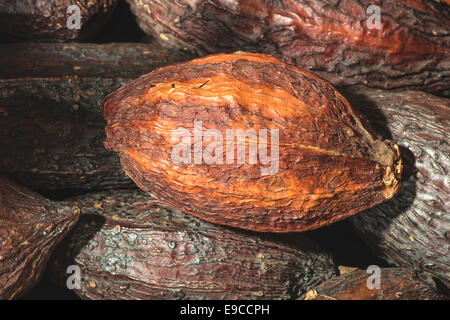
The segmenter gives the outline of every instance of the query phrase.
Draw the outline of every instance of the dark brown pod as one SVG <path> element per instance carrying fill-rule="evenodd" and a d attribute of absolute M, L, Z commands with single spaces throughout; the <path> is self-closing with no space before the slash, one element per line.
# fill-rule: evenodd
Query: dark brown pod
<path fill-rule="evenodd" d="M 2 0 L 0 3 L 0 30 L 21 38 L 42 41 L 56 41 L 87 40 L 92 39 L 105 23 L 112 12 L 116 4 L 117 0 L 40 0 L 32 1 Z M 74 18 L 78 11 L 74 11 L 79 9 L 80 20 L 79 28 L 73 28 Z M 78 9 L 68 7 L 76 5 Z"/>
<path fill-rule="evenodd" d="M 78 219 L 80 210 L 76 207 L 72 207 L 67 204 L 50 201 L 24 188 L 14 184 L 0 176 L 0 299 L 11 299 L 19 297 L 24 294 L 36 284 L 40 278 L 54 248 L 62 239 L 67 232 L 74 226 Z"/>
<path fill-rule="evenodd" d="M 311 287 L 335 275 L 335 268 L 329 256 L 304 237 L 297 237 L 297 245 L 289 245 L 252 234 L 214 225 L 160 205 L 140 190 L 95 193 L 74 199 L 76 206 L 80 207 L 82 215 L 80 221 L 71 234 L 61 244 L 55 252 L 49 272 L 57 282 L 66 285 L 68 275 L 66 271 L 69 265 L 80 266 L 81 287 L 73 291 L 84 299 L 288 299 L 297 297 Z"/>
<path fill-rule="evenodd" d="M 20 43 L 21 44 L 0 45 L 0 172 L 29 188 L 51 190 L 65 188 L 101 189 L 134 186 L 133 182 L 123 173 L 117 155 L 104 149 L 103 143 L 105 136 L 104 130 L 105 122 L 99 106 L 100 102 L 107 94 L 140 75 L 163 65 L 187 59 L 187 55 L 180 54 L 169 57 L 170 52 L 156 45 L 131 44 L 111 44 L 105 45 L 83 44 L 54 44 Z"/>
<path fill-rule="evenodd" d="M 72 189 L 102 189 L 124 187 L 133 187 L 133 183 L 123 172 L 120 167 L 120 161 L 114 153 L 105 150 L 103 143 L 105 137 L 104 130 L 105 123 L 101 116 L 83 108 L 75 110 L 72 106 L 53 100 L 25 94 L 17 91 L 10 98 L 1 98 L 0 123 L 0 172 L 17 182 L 35 190 L 57 190 L 61 188 Z"/>
<path fill-rule="evenodd" d="M 439 293 L 431 277 L 424 275 L 417 275 L 411 270 L 399 268 L 384 268 L 380 270 L 380 288 L 378 289 L 374 280 L 370 279 L 372 275 L 363 270 L 351 272 L 331 279 L 324 282 L 300 297 L 301 300 L 441 300 L 446 298 Z"/>
<path fill-rule="evenodd" d="M 348 96 L 353 105 L 358 107 L 370 120 L 374 129 L 384 137 L 397 141 L 404 161 L 403 185 L 395 197 L 383 204 L 354 216 L 352 221 L 363 237 L 379 256 L 396 265 L 414 269 L 421 272 L 427 271 L 439 278 L 450 288 L 450 182 L 449 178 L 450 164 L 449 130 L 450 126 L 450 100 L 415 91 L 391 92 L 353 88 Z"/>
<path fill-rule="evenodd" d="M 104 100 L 103 109 L 107 121 L 105 146 L 119 154 L 123 168 L 140 188 L 172 207 L 214 223 L 257 231 L 274 232 L 302 231 L 321 227 L 383 202 L 392 197 L 399 187 L 398 181 L 401 171 L 401 161 L 396 145 L 369 134 L 348 103 L 331 85 L 312 74 L 266 55 L 241 53 L 215 55 L 161 68 L 127 84 Z M 214 142 L 202 138 L 203 132 L 212 133 Z"/>
<path fill-rule="evenodd" d="M 81 43 L 39 43 L 21 42 L 23 43 L 0 44 L 0 77 L 1 81 L 12 80 L 17 80 L 25 78 L 30 81 L 38 78 L 43 81 L 65 81 L 76 87 L 79 82 L 86 83 L 85 88 L 79 87 L 87 91 L 79 93 L 80 99 L 87 98 L 97 92 L 94 85 L 89 86 L 88 80 L 97 81 L 101 79 L 109 80 L 111 86 L 114 90 L 118 86 L 114 81 L 132 79 L 165 65 L 188 60 L 192 58 L 188 53 L 176 52 L 163 47 L 156 42 L 148 43 L 115 43 L 103 44 Z M 66 95 L 62 94 L 61 99 L 65 99 Z M 93 90 L 91 94 L 87 89 Z M 43 92 L 38 93 L 46 96 Z M 57 96 L 52 96 L 56 100 Z M 97 110 L 97 105 L 93 109 Z"/>
<path fill-rule="evenodd" d="M 432 1 L 386 0 L 312 1 L 308 0 L 287 1 L 257 0 L 248 1 L 204 0 L 128 0 L 141 28 L 167 45 L 205 53 L 217 53 L 241 50 L 266 53 L 303 68 L 308 69 L 337 86 L 364 84 L 371 87 L 390 89 L 395 88 L 413 88 L 434 91 L 450 88 L 450 34 L 449 5 Z M 380 12 L 379 27 L 375 15 Z"/>

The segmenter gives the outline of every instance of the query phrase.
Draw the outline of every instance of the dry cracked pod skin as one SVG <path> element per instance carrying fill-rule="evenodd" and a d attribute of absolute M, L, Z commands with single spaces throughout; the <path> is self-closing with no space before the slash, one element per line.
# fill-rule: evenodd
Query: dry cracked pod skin
<path fill-rule="evenodd" d="M 11 299 L 19 297 L 32 288 L 39 280 L 46 266 L 54 247 L 61 241 L 64 236 L 77 222 L 79 215 L 79 209 L 64 203 L 50 201 L 22 187 L 15 184 L 0 176 L 0 299 Z"/>
<path fill-rule="evenodd" d="M 114 192 L 102 192 L 78 197 L 72 200 L 81 210 L 81 220 L 70 235 L 64 239 L 55 251 L 49 271 L 54 281 L 65 286 L 69 276 L 66 272 L 68 265 L 80 266 L 81 287 L 73 291 L 84 299 L 288 299 L 297 297 L 305 291 L 336 274 L 336 269 L 330 257 L 306 238 L 301 236 L 295 240 L 298 245 L 289 245 L 250 233 L 214 225 L 161 205 L 141 190 L 125 190 Z"/>
<path fill-rule="evenodd" d="M 4 31 L 14 36 L 27 39 L 41 41 L 56 41 L 87 40 L 92 38 L 103 26 L 112 12 L 116 4 L 116 0 L 36 0 L 32 1 L 14 0 L 2 0 L 0 3 L 0 30 Z M 77 11 L 67 9 L 72 5 L 77 5 L 80 11 L 80 28 L 69 28 L 66 24 L 73 25 L 73 14 Z"/>
<path fill-rule="evenodd" d="M 337 86 L 364 84 L 371 87 L 390 89 L 395 88 L 410 88 L 437 91 L 450 87 L 450 25 L 448 4 L 429 1 L 395 0 L 351 0 L 343 1 L 289 0 L 277 1 L 267 0 L 237 1 L 215 0 L 128 0 L 141 28 L 167 45 L 203 53 L 230 52 L 240 50 L 270 54 L 285 61 L 310 70 Z M 380 15 L 380 28 L 372 28 L 375 11 L 373 6 L 378 6 Z"/>
<path fill-rule="evenodd" d="M 321 227 L 383 202 L 392 197 L 398 189 L 402 165 L 396 145 L 368 132 L 345 98 L 333 87 L 313 74 L 265 55 L 241 53 L 215 55 L 161 68 L 127 84 L 104 100 L 103 109 L 107 122 L 105 147 L 118 153 L 124 170 L 140 188 L 172 207 L 214 223 L 263 232 L 283 232 L 308 230 Z M 213 148 L 204 140 L 202 146 L 190 137 L 185 150 L 178 153 L 180 139 L 175 136 L 181 128 L 192 135 L 195 121 L 200 121 L 205 130 L 216 129 L 216 145 L 220 145 L 220 135 L 227 137 L 227 129 L 259 132 L 270 129 L 272 133 L 259 134 L 259 160 L 263 154 L 264 144 L 274 157 L 272 162 L 250 164 L 249 147 L 240 150 L 240 157 L 245 154 L 245 163 L 239 160 L 237 151 L 223 147 L 224 158 L 216 148 L 216 163 L 208 164 L 207 156 L 199 160 L 189 155 L 192 143 L 195 149 L 193 153 L 203 155 Z M 256 137 L 244 140 L 242 135 L 239 142 L 256 145 Z M 269 166 L 278 168 L 269 174 L 263 173 Z M 180 155 L 186 157 L 188 164 L 175 158 Z M 277 142 L 272 135 L 277 129 L 279 135 Z"/>
<path fill-rule="evenodd" d="M 359 108 L 369 118 L 374 129 L 385 138 L 394 139 L 400 147 L 404 165 L 404 174 L 402 180 L 402 186 L 396 195 L 387 202 L 354 216 L 352 220 L 362 237 L 373 249 L 374 253 L 396 265 L 413 269 L 419 272 L 430 272 L 450 288 L 450 182 L 449 178 L 450 164 L 449 130 L 450 126 L 450 99 L 441 98 L 417 91 L 391 92 L 353 88 L 348 96 L 353 105 Z"/>
<path fill-rule="evenodd" d="M 327 280 L 300 297 L 301 300 L 440 300 L 446 298 L 439 293 L 433 281 L 430 277 L 423 275 L 417 275 L 411 270 L 399 268 L 384 268 L 380 270 L 380 289 L 368 287 L 368 282 L 373 285 L 373 280 L 368 278 L 373 275 L 368 273 L 364 270 L 356 271 Z"/>

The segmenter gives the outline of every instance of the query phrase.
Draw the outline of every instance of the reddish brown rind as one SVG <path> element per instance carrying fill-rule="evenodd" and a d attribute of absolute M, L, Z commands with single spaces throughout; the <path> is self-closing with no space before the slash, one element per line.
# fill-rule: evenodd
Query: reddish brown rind
<path fill-rule="evenodd" d="M 450 88 L 450 31 L 449 8 L 447 4 L 430 1 L 400 0 L 357 0 L 335 1 L 300 0 L 294 1 L 250 0 L 246 1 L 204 0 L 128 0 L 140 26 L 146 33 L 151 34 L 165 45 L 201 53 L 219 53 L 240 50 L 270 54 L 285 61 L 310 70 L 337 86 L 360 84 L 383 89 L 404 88 L 438 91 Z M 380 15 L 380 28 L 373 24 L 376 12 L 374 6 L 378 7 Z"/>
<path fill-rule="evenodd" d="M 331 279 L 324 282 L 300 297 L 300 300 L 444 300 L 446 297 L 439 293 L 431 277 L 426 275 L 418 275 L 411 270 L 399 268 L 384 268 L 380 270 L 380 289 L 372 287 L 375 283 L 374 278 L 375 274 L 369 274 L 364 270 L 351 272 Z"/>
<path fill-rule="evenodd" d="M 312 74 L 267 55 L 242 53 L 215 55 L 158 69 L 124 86 L 104 100 L 103 109 L 107 122 L 105 147 L 119 154 L 124 171 L 145 191 L 172 207 L 211 222 L 257 231 L 276 232 L 302 231 L 321 227 L 383 202 L 392 197 L 399 187 L 398 178 L 401 172 L 401 159 L 395 145 L 369 133 L 346 100 L 331 85 Z M 261 170 L 271 165 L 249 164 L 249 148 L 245 149 L 245 164 L 239 164 L 234 151 L 232 164 L 226 163 L 224 150 L 223 164 L 195 164 L 175 163 L 172 158 L 172 150 L 180 142 L 172 140 L 172 136 L 179 127 L 192 131 L 195 121 L 201 121 L 205 129 L 217 129 L 225 139 L 228 129 L 279 130 L 279 167 L 275 173 L 264 176 Z M 276 144 L 261 137 L 271 151 Z"/>
<path fill-rule="evenodd" d="M 430 272 L 450 288 L 450 185 L 449 181 L 450 163 L 449 131 L 450 125 L 450 100 L 437 97 L 419 91 L 388 92 L 380 90 L 368 90 L 364 88 L 354 88 L 347 94 L 354 107 L 358 107 L 370 120 L 375 130 L 384 137 L 398 141 L 405 167 L 400 190 L 391 200 L 353 217 L 352 221 L 365 241 L 371 246 L 376 254 L 393 264 L 423 272 Z"/>
<path fill-rule="evenodd" d="M 39 280 L 54 248 L 62 239 L 67 232 L 75 225 L 79 216 L 79 209 L 63 203 L 59 203 L 48 200 L 24 188 L 14 184 L 0 176 L 0 299 L 11 299 L 20 297 L 33 287 Z"/>
<path fill-rule="evenodd" d="M 65 286 L 69 274 L 65 273 L 69 265 L 80 266 L 81 287 L 73 292 L 85 299 L 289 299 L 297 297 L 311 287 L 334 276 L 337 271 L 329 256 L 304 237 L 297 237 L 297 246 L 289 245 L 253 234 L 211 224 L 161 205 L 141 190 L 129 191 L 105 192 L 87 195 L 73 199 L 75 205 L 81 209 L 81 220 L 73 231 L 58 247 L 53 257 L 49 272 L 55 281 Z"/>
<path fill-rule="evenodd" d="M 2 0 L 0 3 L 0 30 L 24 39 L 53 42 L 51 41 L 89 40 L 101 29 L 108 19 L 116 4 L 116 0 L 38 0 L 32 1 Z M 69 28 L 68 25 L 72 27 L 75 18 L 74 14 L 77 12 L 72 9 L 68 10 L 71 5 L 75 5 L 79 8 L 80 24 L 80 28 Z"/>

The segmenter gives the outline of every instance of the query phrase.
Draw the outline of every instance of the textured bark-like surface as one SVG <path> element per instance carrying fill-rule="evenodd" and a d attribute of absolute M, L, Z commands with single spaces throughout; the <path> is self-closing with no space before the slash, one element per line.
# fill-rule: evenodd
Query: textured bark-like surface
<path fill-rule="evenodd" d="M 374 288 L 369 288 L 367 284 L 374 285 L 373 275 L 368 273 L 364 270 L 351 272 L 331 279 L 324 282 L 300 297 L 301 300 L 440 300 L 446 298 L 439 293 L 431 277 L 424 275 L 418 275 L 411 270 L 399 268 L 385 268 L 380 270 L 380 289 Z"/>
<path fill-rule="evenodd" d="M 305 237 L 297 238 L 298 246 L 289 245 L 247 232 L 242 232 L 208 223 L 160 205 L 141 190 L 105 192 L 74 198 L 75 205 L 81 209 L 81 220 L 74 230 L 58 247 L 52 259 L 50 273 L 57 282 L 65 285 L 67 277 L 66 268 L 70 265 L 78 265 L 81 270 L 81 288 L 74 292 L 84 299 L 288 299 L 297 297 L 313 286 L 334 276 L 337 271 L 330 257 Z"/>
<path fill-rule="evenodd" d="M 11 299 L 19 297 L 25 293 L 35 285 L 40 278 L 55 246 L 60 242 L 62 238 L 77 222 L 80 212 L 78 208 L 65 203 L 52 202 L 20 186 L 14 184 L 0 176 L 0 299 Z"/>
<path fill-rule="evenodd" d="M 117 0 L 40 0 L 30 1 L 2 0 L 0 3 L 0 29 L 12 35 L 31 40 L 46 41 L 56 41 L 87 40 L 92 39 L 105 23 L 112 12 L 116 4 Z M 78 12 L 73 9 L 68 10 L 71 5 L 78 6 L 80 21 L 80 28 L 69 28 L 68 23 L 71 27 L 77 19 L 75 16 Z"/>
<path fill-rule="evenodd" d="M 261 0 L 248 1 L 202 0 L 182 0 L 178 1 L 162 0 L 128 0 L 141 28 L 146 32 L 153 35 L 168 45 L 204 53 L 218 53 L 239 50 L 268 53 L 303 68 L 307 68 L 337 86 L 359 84 L 380 88 L 413 88 L 433 91 L 447 89 L 450 85 L 450 34 L 449 5 L 431 1 L 395 0 L 350 0 L 346 1 L 288 0 L 283 1 Z M 372 28 L 376 11 L 366 11 L 373 5 L 379 6 L 380 14 L 380 29 Z"/>
<path fill-rule="evenodd" d="M 370 120 L 374 129 L 386 138 L 391 138 L 397 142 L 400 148 L 405 167 L 402 186 L 397 195 L 387 202 L 355 216 L 352 220 L 362 236 L 374 250 L 374 252 L 392 263 L 420 271 L 428 271 L 443 280 L 450 288 L 450 186 L 449 182 L 450 166 L 449 130 L 450 126 L 450 100 L 415 91 L 408 91 L 395 93 L 391 92 L 353 88 L 348 96 L 353 106 L 358 107 Z"/>
<path fill-rule="evenodd" d="M 72 106 L 53 100 L 17 92 L 10 97 L 6 98 L 0 98 L 0 172 L 12 179 L 34 190 L 51 190 L 63 188 L 72 189 L 97 189 L 127 187 L 132 187 L 133 183 L 123 172 L 117 155 L 105 149 L 103 143 L 105 136 L 104 130 L 105 122 L 100 116 L 85 109 L 77 109 Z"/>
<path fill-rule="evenodd" d="M 123 173 L 117 156 L 103 147 L 105 121 L 99 107 L 101 101 L 105 96 L 130 80 L 157 67 L 189 58 L 182 54 L 170 56 L 168 51 L 154 45 L 128 44 L 95 45 L 89 44 L 38 44 L 23 43 L 0 46 L 0 172 L 32 189 L 84 188 L 94 189 L 133 186 L 132 181 Z"/>
<path fill-rule="evenodd" d="M 111 79 L 118 78 L 133 79 L 140 75 L 144 74 L 162 66 L 177 62 L 188 60 L 193 57 L 187 53 L 171 51 L 156 42 L 146 44 L 132 43 L 92 44 L 88 43 L 20 43 L 0 45 L 0 79 L 35 78 L 56 78 L 60 80 L 64 75 L 82 79 L 87 78 L 95 78 Z"/>
<path fill-rule="evenodd" d="M 401 171 L 401 159 L 395 145 L 370 134 L 364 127 L 346 100 L 330 85 L 312 74 L 268 56 L 257 54 L 241 53 L 211 56 L 161 68 L 128 84 L 106 98 L 102 106 L 107 122 L 105 147 L 118 152 L 124 169 L 139 187 L 174 208 L 212 222 L 250 230 L 274 232 L 302 231 L 326 225 L 383 202 L 392 197 L 399 187 L 397 178 Z M 229 130 L 235 130 L 237 142 L 231 134 Z"/>

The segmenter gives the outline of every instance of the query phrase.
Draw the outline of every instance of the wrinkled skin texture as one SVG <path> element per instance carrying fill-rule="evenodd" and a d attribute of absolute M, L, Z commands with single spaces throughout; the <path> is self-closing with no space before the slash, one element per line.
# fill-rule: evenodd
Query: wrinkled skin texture
<path fill-rule="evenodd" d="M 364 270 L 356 271 L 339 276 L 322 283 L 308 292 L 299 299 L 304 300 L 440 300 L 446 298 L 438 292 L 431 277 L 424 275 L 419 276 L 409 269 L 381 268 L 380 289 L 374 288 L 372 289 L 368 288 L 368 283 L 373 284 L 373 276 Z"/>
<path fill-rule="evenodd" d="M 164 65 L 190 59 L 186 54 L 176 54 L 155 44 L 109 44 L 105 45 L 89 44 L 58 44 L 19 43 L 0 46 L 0 172 L 27 187 L 37 190 L 52 190 L 64 188 L 104 189 L 134 186 L 133 182 L 122 172 L 118 156 L 103 147 L 105 122 L 99 106 L 101 101 L 106 95 L 132 79 Z"/>
<path fill-rule="evenodd" d="M 33 287 L 39 280 L 46 266 L 54 247 L 61 241 L 64 236 L 77 222 L 79 215 L 79 209 L 63 203 L 52 202 L 24 188 L 14 184 L 0 176 L 0 299 L 11 299 L 20 297 Z"/>
<path fill-rule="evenodd" d="M 337 221 L 387 200 L 397 191 L 401 168 L 401 160 L 396 146 L 370 134 L 364 127 L 347 102 L 332 86 L 312 74 L 265 55 L 240 53 L 216 55 L 162 68 L 129 83 L 105 99 L 103 109 L 107 121 L 105 146 L 119 154 L 123 168 L 139 187 L 172 207 L 214 223 L 263 232 L 286 232 L 313 229 Z M 202 160 L 202 164 L 176 163 L 173 159 L 173 149 L 180 141 L 172 136 L 177 128 L 193 129 L 194 121 L 201 121 L 206 129 L 216 129 L 226 138 L 226 129 L 279 130 L 279 168 L 274 174 L 262 175 L 261 170 L 269 165 L 249 164 L 249 147 L 245 149 L 245 164 L 238 163 L 236 152 L 223 151 L 234 161 L 210 165 Z M 258 139 L 267 143 L 267 150 L 273 150 L 273 141 L 261 135 Z M 195 143 L 191 138 L 188 148 Z M 203 148 L 209 144 L 204 141 Z"/>
<path fill-rule="evenodd" d="M 352 221 L 362 236 L 373 249 L 375 253 L 393 264 L 414 269 L 420 272 L 426 271 L 441 279 L 450 288 L 450 185 L 449 181 L 450 165 L 449 131 L 450 125 L 450 100 L 415 91 L 392 93 L 384 91 L 353 88 L 348 96 L 353 105 L 359 108 L 370 120 L 374 129 L 384 137 L 394 139 L 400 147 L 405 167 L 401 189 L 392 199 L 385 203 L 353 217 Z"/>
<path fill-rule="evenodd" d="M 141 28 L 161 41 L 169 45 L 201 53 L 218 53 L 239 50 L 267 53 L 303 68 L 309 69 L 336 86 L 359 84 L 380 88 L 413 88 L 434 91 L 446 89 L 450 86 L 450 31 L 449 6 L 430 1 L 400 0 L 348 0 L 344 1 L 290 0 L 277 1 L 269 0 L 236 1 L 220 0 L 128 0 Z M 381 17 L 381 29 L 368 29 L 368 20 L 373 12 L 366 13 L 369 5 L 379 5 Z"/>
<path fill-rule="evenodd" d="M 297 297 L 311 287 L 334 276 L 336 272 L 330 257 L 304 237 L 296 237 L 296 245 L 289 245 L 262 237 L 207 223 L 193 217 L 163 206 L 140 190 L 129 191 L 105 192 L 87 195 L 72 199 L 81 210 L 80 223 L 56 250 L 51 264 L 50 273 L 55 281 L 65 285 L 67 277 L 66 267 L 75 263 L 81 270 L 81 288 L 74 292 L 85 299 L 288 299 Z"/>
<path fill-rule="evenodd" d="M 116 5 L 116 0 L 32 0 L 2 0 L 0 3 L 0 29 L 12 35 L 27 39 L 41 41 L 59 41 L 82 40 L 92 39 L 96 32 L 98 32 L 107 20 Z M 72 5 L 77 5 L 80 9 L 80 29 L 69 29 L 67 26 L 67 21 L 72 15 L 74 11 L 67 12 L 68 7 Z"/>

